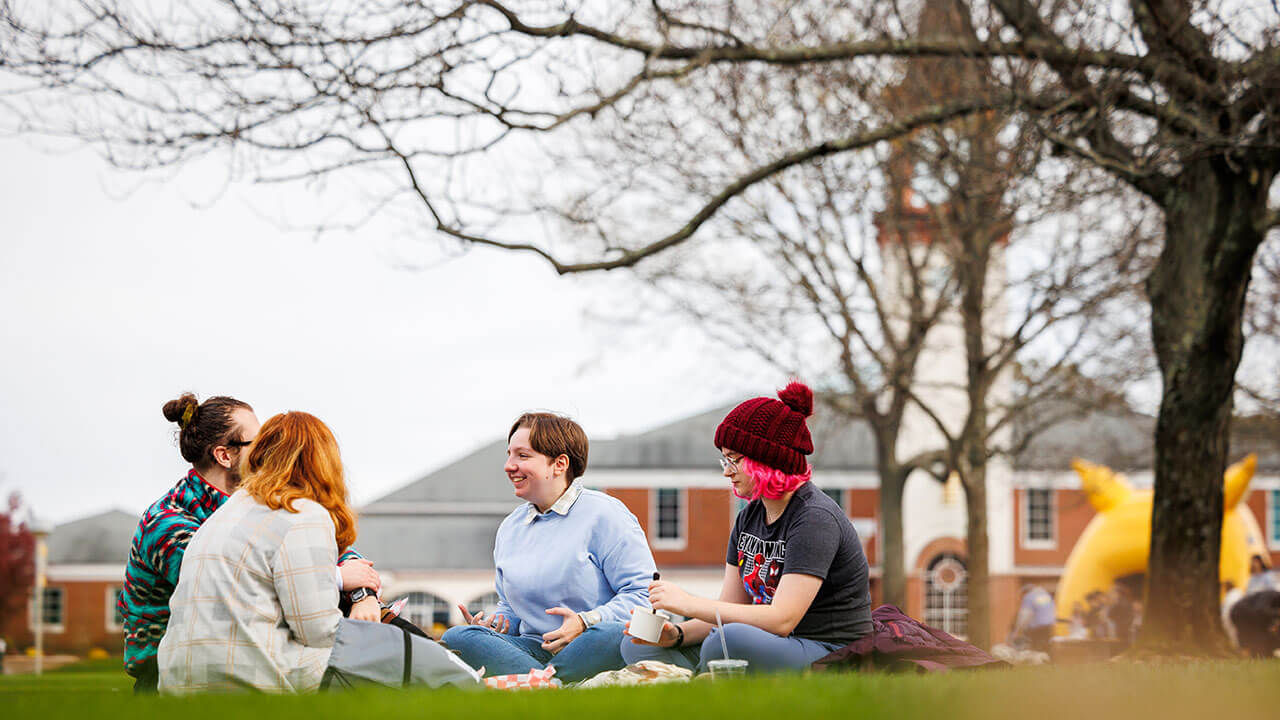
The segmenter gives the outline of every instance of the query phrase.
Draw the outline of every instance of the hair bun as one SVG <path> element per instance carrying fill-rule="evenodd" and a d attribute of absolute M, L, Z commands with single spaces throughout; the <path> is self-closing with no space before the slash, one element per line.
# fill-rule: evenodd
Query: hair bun
<path fill-rule="evenodd" d="M 169 421 L 184 426 L 190 422 L 191 418 L 198 407 L 199 403 L 195 395 L 188 392 L 176 399 L 166 402 L 163 407 L 164 417 Z M 185 415 L 186 422 L 182 421 Z"/>
<path fill-rule="evenodd" d="M 799 381 L 793 381 L 777 393 L 780 400 L 792 409 L 806 417 L 811 416 L 813 411 L 813 392 L 809 387 Z"/>

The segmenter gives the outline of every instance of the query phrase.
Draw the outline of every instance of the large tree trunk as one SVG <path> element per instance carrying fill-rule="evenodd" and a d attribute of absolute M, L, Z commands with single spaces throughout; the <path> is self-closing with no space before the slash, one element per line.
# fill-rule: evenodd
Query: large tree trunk
<path fill-rule="evenodd" d="M 968 560 L 967 564 L 968 642 L 987 650 L 991 647 L 990 585 L 987 510 L 986 468 L 984 464 L 966 469 L 964 483 L 966 496 Z"/>
<path fill-rule="evenodd" d="M 896 470 L 881 468 L 879 472 L 880 478 L 879 502 L 880 506 L 880 524 L 876 541 L 876 547 L 881 569 L 881 603 L 897 606 L 906 612 L 906 580 L 903 517 L 903 498 L 905 482 L 905 474 Z"/>
<path fill-rule="evenodd" d="M 1227 459 L 1233 384 L 1243 345 L 1242 314 L 1253 256 L 1262 239 L 1254 224 L 1265 212 L 1269 174 L 1234 170 L 1218 159 L 1202 159 L 1189 164 L 1163 202 L 1166 224 L 1165 246 L 1146 284 L 1152 307 L 1153 338 L 1163 382 L 1163 393 L 1155 436 L 1155 478 L 1150 559 L 1142 625 L 1135 648 L 1136 652 L 1216 654 L 1226 645 L 1219 617 L 1219 565 L 1223 501 L 1222 482 Z"/>

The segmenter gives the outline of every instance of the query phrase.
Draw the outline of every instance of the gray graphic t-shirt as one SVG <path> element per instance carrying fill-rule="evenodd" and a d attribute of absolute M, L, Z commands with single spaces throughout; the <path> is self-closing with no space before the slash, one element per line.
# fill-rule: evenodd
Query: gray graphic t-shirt
<path fill-rule="evenodd" d="M 783 574 L 798 573 L 822 578 L 823 582 L 808 610 L 793 631 L 793 636 L 826 642 L 846 644 L 872 631 L 868 563 L 853 525 L 834 501 L 809 483 L 805 483 L 795 493 L 780 517 L 772 524 L 766 524 L 766 511 L 760 499 L 750 502 L 737 516 L 727 549 L 726 562 L 737 566 L 745 588 L 755 604 L 770 604 Z"/>

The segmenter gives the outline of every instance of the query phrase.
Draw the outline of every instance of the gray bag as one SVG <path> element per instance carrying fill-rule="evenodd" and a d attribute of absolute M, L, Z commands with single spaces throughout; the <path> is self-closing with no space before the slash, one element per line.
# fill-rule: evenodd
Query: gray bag
<path fill-rule="evenodd" d="M 447 685 L 466 686 L 480 686 L 480 674 L 438 643 L 391 625 L 343 618 L 340 622 L 328 666 L 321 684 L 322 690 L 372 684 L 394 687 L 421 685 L 437 688 Z"/>

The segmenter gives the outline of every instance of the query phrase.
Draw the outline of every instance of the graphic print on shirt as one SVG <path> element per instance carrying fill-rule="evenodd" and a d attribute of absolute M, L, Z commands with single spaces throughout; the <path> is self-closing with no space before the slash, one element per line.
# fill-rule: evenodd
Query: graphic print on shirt
<path fill-rule="evenodd" d="M 785 561 L 786 541 L 764 541 L 754 535 L 740 533 L 737 553 L 739 572 L 744 585 L 754 604 L 771 604 L 781 576 Z"/>

